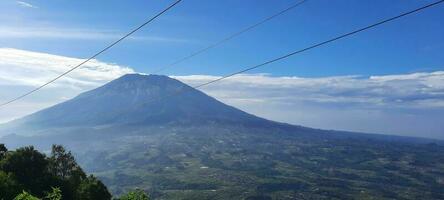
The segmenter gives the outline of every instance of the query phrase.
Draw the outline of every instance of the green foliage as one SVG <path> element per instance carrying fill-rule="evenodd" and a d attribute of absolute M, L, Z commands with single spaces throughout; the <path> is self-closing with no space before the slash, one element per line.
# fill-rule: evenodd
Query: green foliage
<path fill-rule="evenodd" d="M 47 157 L 33 148 L 32 146 L 19 148 L 14 151 L 8 151 L 4 145 L 0 144 L 0 200 L 8 200 L 13 199 L 22 200 L 32 200 L 41 198 L 47 200 L 61 200 L 63 195 L 63 200 L 110 200 L 111 196 L 106 187 L 101 181 L 92 176 L 87 177 L 70 152 L 65 150 L 63 146 L 53 144 L 51 156 Z"/>
<path fill-rule="evenodd" d="M 149 200 L 149 198 L 147 194 L 142 190 L 138 189 L 131 191 L 126 194 L 122 195 L 119 199 L 120 200 Z"/>
<path fill-rule="evenodd" d="M 70 151 L 66 151 L 64 147 L 60 145 L 53 145 L 52 148 L 51 155 L 49 158 L 49 163 L 48 168 L 52 175 L 59 178 L 61 182 L 60 186 L 63 193 L 64 199 L 76 199 L 76 193 L 77 189 L 82 181 L 86 178 L 86 175 L 81 168 L 77 163 L 72 155 Z"/>
<path fill-rule="evenodd" d="M 7 173 L 2 171 L 0 171 L 0 199 L 13 199 L 22 189 L 18 184 L 15 179 L 12 175 L 11 173 Z"/>
<path fill-rule="evenodd" d="M 5 157 L 8 150 L 4 144 L 0 144 L 0 161 Z"/>
<path fill-rule="evenodd" d="M 50 164 L 50 170 L 53 174 L 54 175 L 63 178 L 63 179 L 71 177 L 76 170 L 77 172 L 80 168 L 76 162 L 71 152 L 67 152 L 62 145 L 54 145 L 52 146 L 51 157 L 49 158 Z"/>
<path fill-rule="evenodd" d="M 100 181 L 93 176 L 91 175 L 84 179 L 81 183 L 77 191 L 77 197 L 78 199 L 87 200 L 107 200 L 111 199 L 111 195 L 108 191 L 105 185 Z"/>
<path fill-rule="evenodd" d="M 28 191 L 35 195 L 42 196 L 47 189 L 51 189 L 49 185 L 53 177 L 49 173 L 47 169 L 48 161 L 45 155 L 41 153 L 36 150 L 31 146 L 27 147 L 20 148 L 15 151 L 8 152 L 4 159 L 0 162 L 0 169 L 6 173 L 9 173 L 13 175 L 18 183 L 20 183 Z"/>
<path fill-rule="evenodd" d="M 25 191 L 23 191 L 23 192 L 15 197 L 14 200 L 40 200 L 40 199 L 32 195 Z"/>
<path fill-rule="evenodd" d="M 59 188 L 55 187 L 53 187 L 51 192 L 50 192 L 46 195 L 44 199 L 47 200 L 62 200 L 62 192 Z"/>

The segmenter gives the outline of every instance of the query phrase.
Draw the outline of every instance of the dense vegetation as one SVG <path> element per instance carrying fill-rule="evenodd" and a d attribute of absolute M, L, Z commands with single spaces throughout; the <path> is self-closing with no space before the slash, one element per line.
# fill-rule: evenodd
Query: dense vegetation
<path fill-rule="evenodd" d="M 65 150 L 63 146 L 53 144 L 51 154 L 49 157 L 35 149 L 31 146 L 19 148 L 14 151 L 8 151 L 4 144 L 0 144 L 0 200 L 37 200 L 41 199 L 50 200 L 111 200 L 111 195 L 107 188 L 102 182 L 92 175 L 87 176 L 80 166 L 76 162 L 73 155 Z M 142 191 L 136 190 L 120 197 L 123 200 L 147 200 L 148 196 Z"/>
<path fill-rule="evenodd" d="M 51 196 L 58 194 L 62 195 L 64 199 L 83 199 L 106 200 L 111 199 L 111 195 L 104 184 L 95 177 L 91 175 L 87 176 L 75 160 L 71 153 L 66 151 L 62 146 L 53 144 L 51 154 L 49 157 L 35 149 L 31 146 L 19 148 L 14 151 L 8 151 L 4 145 L 0 143 L 0 199 L 14 199 L 17 195 L 17 199 L 33 199 L 30 197 L 26 197 L 32 195 L 38 197 L 47 199 L 56 198 Z"/>
<path fill-rule="evenodd" d="M 160 200 L 189 199 L 243 199 L 247 200 L 270 199 L 349 199 L 413 200 L 415 199 L 430 200 L 444 199 L 444 143 L 440 141 L 423 140 L 416 138 L 395 137 L 349 133 L 298 128 L 256 128 L 214 124 L 210 126 L 171 126 L 165 128 L 147 127 L 128 129 L 105 128 L 66 134 L 19 138 L 21 142 L 39 145 L 39 149 L 49 146 L 48 142 L 65 144 L 74 151 L 77 159 L 86 172 L 95 174 L 115 196 L 122 195 L 135 188 L 142 189 L 122 196 L 122 200 L 140 196 L 137 192 L 147 191 L 152 199 Z M 1 184 L 12 185 L 17 184 L 17 178 L 10 179 L 14 174 L 3 172 Z M 25 191 L 43 198 L 47 191 L 52 191 L 51 185 L 46 185 L 45 188 Z M 56 153 L 43 161 L 50 166 L 51 157 L 60 157 Z M 84 184 L 82 192 L 87 191 L 95 184 Z M 66 187 L 58 186 L 62 191 L 66 191 Z M 65 176 L 60 171 L 57 176 Z M 10 156 L 17 152 L 9 152 Z M 20 187 L 17 192 L 22 192 Z"/>
<path fill-rule="evenodd" d="M 433 142 L 418 142 L 396 138 L 337 133 L 325 134 L 307 133 L 294 131 L 257 129 L 237 127 L 232 128 L 211 126 L 213 127 L 179 128 L 172 130 L 146 130 L 132 135 L 127 134 L 123 137 L 117 136 L 98 144 L 96 149 L 89 149 L 81 156 L 83 165 L 89 171 L 94 172 L 110 189 L 116 195 L 133 188 L 138 187 L 148 191 L 153 199 L 249 199 L 384 199 L 444 199 L 444 145 Z"/>

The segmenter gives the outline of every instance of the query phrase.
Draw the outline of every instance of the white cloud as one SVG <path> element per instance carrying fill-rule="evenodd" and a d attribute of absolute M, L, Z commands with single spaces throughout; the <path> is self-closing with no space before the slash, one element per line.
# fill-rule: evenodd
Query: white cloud
<path fill-rule="evenodd" d="M 41 85 L 66 71 L 84 61 L 84 59 L 74 58 L 43 53 L 6 48 L 0 48 L 0 101 L 4 102 L 10 99 Z M 91 61 L 51 84 L 44 89 L 25 99 L 19 103 L 15 103 L 10 106 L 1 109 L 0 122 L 4 122 L 30 113 L 73 97 L 81 92 L 92 89 L 127 73 L 134 73 L 133 69 L 115 64 L 102 62 L 97 60 L 91 60 Z"/>
<path fill-rule="evenodd" d="M 51 79 L 77 65 L 86 59 L 73 58 L 42 53 L 6 48 L 0 48 L 0 85 L 6 85 L 11 84 L 16 85 L 31 86 L 35 87 L 41 85 Z M 97 86 L 124 74 L 134 72 L 131 68 L 119 66 L 115 64 L 105 63 L 94 59 L 84 65 L 53 84 L 50 86 L 55 87 L 68 85 L 79 88 L 86 87 Z"/>
<path fill-rule="evenodd" d="M 116 40 L 122 37 L 125 33 L 119 31 L 111 30 L 100 30 L 80 28 L 67 28 L 55 27 L 44 25 L 46 26 L 35 27 L 25 26 L 21 27 L 13 26 L 0 26 L 0 38 L 7 39 L 5 38 L 18 39 L 67 39 L 90 40 Z M 192 40 L 186 39 L 168 37 L 160 36 L 147 36 L 136 35 L 128 37 L 128 39 L 140 42 L 158 42 L 181 43 L 190 43 L 197 42 Z"/>
<path fill-rule="evenodd" d="M 430 107 L 437 107 L 444 108 L 444 71 L 437 71 L 437 72 L 365 77 L 359 76 L 345 76 L 314 78 L 290 77 L 274 77 L 263 74 L 257 74 L 239 75 L 219 82 L 202 89 L 213 95 L 227 100 L 246 99 L 256 101 L 285 104 L 292 103 L 296 101 L 302 102 L 319 103 L 334 103 L 354 106 L 359 103 L 363 107 L 401 107 L 410 108 L 419 107 L 423 108 Z M 174 77 L 192 85 L 196 85 L 219 78 L 219 76 L 194 75 L 190 76 L 178 76 Z"/>
<path fill-rule="evenodd" d="M 444 138 L 444 124 L 442 118 L 444 114 L 444 70 L 426 73 L 416 73 L 367 77 L 359 76 L 341 76 L 314 78 L 292 77 L 276 77 L 265 74 L 244 74 L 233 77 L 202 88 L 203 91 L 226 103 L 246 111 L 269 119 L 296 124 L 319 128 L 408 135 L 440 138 Z M 71 98 L 80 93 L 101 85 L 124 74 L 135 72 L 131 68 L 115 64 L 95 60 L 76 70 L 40 91 L 16 103 L 0 109 L 0 123 L 28 114 Z M 14 49 L 0 48 L 0 101 L 4 102 L 42 84 L 84 60 L 82 59 Z M 197 85 L 220 77 L 218 76 L 198 75 L 172 76 L 191 85 Z"/>
<path fill-rule="evenodd" d="M 439 138 L 444 139 L 444 122 L 441 118 L 444 114 L 444 71 L 436 72 L 364 77 L 360 76 L 346 76 L 313 78 L 291 77 L 275 77 L 264 74 L 247 74 L 235 76 L 205 87 L 201 88 L 206 93 L 224 102 L 256 115 L 283 122 L 327 129 L 332 129 L 417 136 Z M 174 77 L 191 85 L 196 85 L 219 78 L 220 76 L 192 75 Z"/>
<path fill-rule="evenodd" d="M 16 1 L 17 3 L 18 4 L 23 7 L 32 8 L 38 8 L 38 7 L 26 2 L 22 1 Z"/>

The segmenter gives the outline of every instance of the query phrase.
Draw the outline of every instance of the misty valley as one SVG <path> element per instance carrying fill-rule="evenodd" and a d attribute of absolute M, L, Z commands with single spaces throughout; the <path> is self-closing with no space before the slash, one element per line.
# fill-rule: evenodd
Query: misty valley
<path fill-rule="evenodd" d="M 158 1 L 136 0 L 0 0 L 0 200 L 444 200 L 444 44 L 444 0 L 349 0 L 329 1 L 307 0 L 176 0 Z"/>
<path fill-rule="evenodd" d="M 140 189 L 146 192 L 151 199 L 245 199 L 249 200 L 290 199 L 444 199 L 444 142 L 440 140 L 337 131 L 316 129 L 275 122 L 254 116 L 222 103 L 176 80 L 164 76 L 126 75 L 103 86 L 80 95 L 75 98 L 9 123 L 1 127 L 1 141 L 10 149 L 31 145 L 43 152 L 50 153 L 52 144 L 62 144 L 69 150 L 86 173 L 92 174 L 105 184 L 112 195 L 117 197 L 135 189 Z M 167 101 L 145 101 L 153 98 L 169 96 L 173 92 L 188 91 L 180 96 L 170 96 Z"/>

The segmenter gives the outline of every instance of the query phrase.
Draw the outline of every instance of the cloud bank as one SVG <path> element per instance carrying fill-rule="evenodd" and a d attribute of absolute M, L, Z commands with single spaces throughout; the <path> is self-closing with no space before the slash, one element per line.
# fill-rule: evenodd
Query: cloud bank
<path fill-rule="evenodd" d="M 294 77 L 276 77 L 266 74 L 245 74 L 236 76 L 202 88 L 204 92 L 226 103 L 262 117 L 283 122 L 320 128 L 428 137 L 444 139 L 444 121 L 442 117 L 444 113 L 444 71 L 364 77 L 356 75 L 314 78 Z M 84 59 L 7 48 L 0 48 L 0 101 L 6 101 L 44 83 L 79 63 Z M 20 117 L 51 105 L 67 100 L 82 92 L 99 86 L 126 73 L 134 73 L 134 69 L 116 64 L 94 60 L 46 88 L 21 101 L 4 108 L 0 109 L 0 122 L 5 122 L 12 119 Z M 197 85 L 220 77 L 205 75 L 191 75 L 187 76 L 171 76 L 191 85 Z"/>
<path fill-rule="evenodd" d="M 435 71 L 437 72 L 364 77 L 365 76 L 345 76 L 314 78 L 292 77 L 275 77 L 265 74 L 247 74 L 236 76 L 202 88 L 207 93 L 226 103 L 242 109 L 248 112 L 274 120 L 320 128 L 404 135 L 425 137 L 444 138 L 444 84 L 444 71 Z M 193 75 L 174 77 L 191 85 L 196 85 L 219 78 L 219 76 Z"/>
<path fill-rule="evenodd" d="M 290 77 L 273 77 L 266 74 L 253 74 L 241 75 L 226 79 L 216 84 L 210 85 L 203 89 L 217 97 L 232 101 L 241 101 L 262 102 L 274 104 L 291 104 L 295 102 L 305 102 L 321 104 L 336 104 L 341 107 L 354 106 L 359 106 L 365 108 L 444 108 L 444 71 L 436 71 L 438 72 L 405 74 L 399 75 L 375 76 L 366 77 L 360 76 L 345 76 L 314 78 Z M 196 85 L 219 78 L 219 76 L 194 75 L 190 76 L 177 76 L 174 77 L 192 85 Z"/>
<path fill-rule="evenodd" d="M 7 48 L 0 48 L 0 101 L 5 102 L 30 90 L 41 85 L 66 71 L 84 61 L 84 59 L 74 58 L 43 53 Z M 4 122 L 29 114 L 38 110 L 63 101 L 73 97 L 81 92 L 95 88 L 111 80 L 128 73 L 135 73 L 132 69 L 124 66 L 120 66 L 115 64 L 102 62 L 97 60 L 91 60 L 91 61 L 36 93 L 22 100 L 0 109 L 0 122 Z"/>
<path fill-rule="evenodd" d="M 6 48 L 0 48 L 0 85 L 13 85 L 30 86 L 35 87 L 43 84 L 49 80 L 57 76 L 84 61 L 84 59 L 73 58 L 48 54 L 14 49 Z M 94 59 L 84 65 L 53 84 L 49 86 L 54 87 L 64 87 L 68 86 L 76 88 L 80 88 L 96 86 L 127 73 L 135 73 L 132 69 L 113 64 L 102 62 Z"/>

